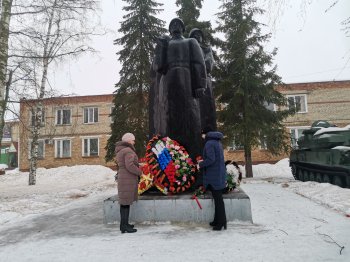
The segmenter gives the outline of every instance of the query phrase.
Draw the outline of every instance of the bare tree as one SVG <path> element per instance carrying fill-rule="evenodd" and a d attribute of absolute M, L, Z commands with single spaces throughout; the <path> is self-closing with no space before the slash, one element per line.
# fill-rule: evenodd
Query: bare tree
<path fill-rule="evenodd" d="M 11 16 L 12 0 L 3 0 L 1 3 L 1 8 L 0 31 L 0 147 L 1 145 L 1 139 L 3 135 L 4 121 L 6 106 L 8 98 L 8 93 L 9 87 L 11 83 L 12 77 L 12 71 L 7 75 L 8 54 L 9 38 L 9 32 L 10 22 Z"/>
<path fill-rule="evenodd" d="M 264 9 L 268 10 L 267 12 L 269 16 L 270 23 L 272 27 L 275 27 L 278 20 L 284 15 L 285 9 L 287 9 L 291 4 L 292 6 L 291 1 L 287 0 L 263 0 L 265 7 Z M 303 18 L 307 15 L 307 7 L 312 4 L 315 0 L 301 0 L 300 3 L 300 13 Z M 342 26 L 346 36 L 350 37 L 350 17 L 347 17 L 340 22 Z M 324 10 L 325 12 L 326 13 L 333 9 L 341 0 L 333 0 L 329 2 L 328 7 Z M 347 0 L 342 0 L 345 1 Z"/>
<path fill-rule="evenodd" d="M 16 78 L 17 84 L 12 87 L 12 92 L 18 94 L 22 97 L 34 99 L 37 101 L 31 111 L 33 122 L 31 130 L 32 135 L 29 180 L 29 185 L 35 185 L 38 155 L 38 141 L 42 124 L 45 119 L 45 113 L 43 110 L 43 99 L 50 96 L 53 88 L 50 85 L 48 77 L 50 68 L 54 65 L 64 61 L 69 58 L 77 56 L 85 52 L 94 51 L 86 42 L 92 34 L 96 33 L 96 27 L 92 26 L 90 22 L 93 18 L 93 14 L 98 10 L 98 0 L 37 0 L 25 1 L 17 0 L 14 6 L 15 11 L 13 12 L 14 22 L 10 28 L 11 40 L 11 45 L 10 52 L 8 56 L 12 62 L 13 66 L 17 67 Z"/>

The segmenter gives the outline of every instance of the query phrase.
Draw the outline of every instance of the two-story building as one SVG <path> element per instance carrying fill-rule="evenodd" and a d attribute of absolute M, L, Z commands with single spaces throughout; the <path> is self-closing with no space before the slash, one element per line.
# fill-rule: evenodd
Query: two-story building
<path fill-rule="evenodd" d="M 8 168 L 16 168 L 18 164 L 18 151 L 19 129 L 19 121 L 17 120 L 12 120 L 10 121 L 6 121 L 3 130 L 3 135 L 1 141 L 1 143 L 0 164 L 4 164 L 8 166 Z"/>
<path fill-rule="evenodd" d="M 106 165 L 112 167 L 116 165 L 112 162 L 106 163 L 104 159 L 106 153 L 105 148 L 111 131 L 110 126 L 112 120 L 110 116 L 113 104 L 113 94 L 103 95 L 67 97 L 59 97 L 44 99 L 43 104 L 42 127 L 40 131 L 39 148 L 39 161 L 38 166 L 48 168 L 60 166 L 68 166 L 82 164 Z M 350 80 L 346 81 L 334 81 L 290 84 L 275 87 L 286 96 L 290 107 L 298 106 L 299 112 L 285 120 L 286 132 L 290 133 L 291 145 L 295 145 L 298 138 L 303 130 L 310 127 L 313 122 L 319 120 L 325 120 L 342 127 L 350 124 Z M 31 133 L 33 122 L 33 118 L 31 114 L 31 108 L 35 100 L 22 100 L 20 108 L 20 118 L 19 166 L 21 170 L 29 170 Z M 274 156 L 270 155 L 263 145 L 252 152 L 252 159 L 254 163 L 261 163 L 274 162 L 289 156 L 285 155 Z M 244 164 L 244 151 L 234 144 L 225 151 L 225 157 Z"/>
<path fill-rule="evenodd" d="M 350 81 L 330 81 L 328 82 L 298 83 L 294 84 L 289 84 L 284 87 L 278 87 L 278 91 L 282 93 L 287 97 L 289 106 L 297 106 L 299 110 L 295 115 L 288 118 L 284 121 L 285 126 L 291 134 L 292 144 L 294 145 L 304 129 L 310 128 L 311 124 L 315 121 L 320 120 L 326 120 L 339 127 L 343 127 L 350 124 Z"/>
<path fill-rule="evenodd" d="M 329 81 L 321 82 L 299 83 L 289 84 L 276 87 L 278 91 L 285 95 L 288 100 L 288 106 L 299 108 L 298 112 L 294 115 L 285 119 L 284 124 L 286 128 L 286 132 L 290 132 L 291 144 L 295 148 L 297 139 L 299 138 L 303 130 L 311 127 L 312 123 L 318 120 L 325 120 L 340 127 L 350 124 L 350 80 L 345 81 Z M 266 151 L 263 145 L 252 152 L 252 157 L 253 163 L 258 163 L 275 162 L 289 156 L 287 155 L 272 156 Z M 225 157 L 244 164 L 244 151 L 233 144 L 225 153 Z M 273 109 L 278 111 L 278 108 Z"/>
<path fill-rule="evenodd" d="M 106 163 L 104 159 L 106 154 L 105 149 L 111 130 L 110 128 L 111 120 L 110 116 L 112 108 L 113 94 L 108 95 L 81 96 L 71 97 L 63 97 L 47 98 L 42 101 L 42 127 L 40 128 L 39 145 L 39 154 L 38 167 L 42 167 L 49 168 L 61 166 L 67 166 L 88 164 L 105 165 L 113 167 L 114 163 Z M 32 140 L 31 129 L 34 124 L 34 120 L 31 109 L 36 101 L 22 99 L 20 105 L 20 113 L 21 123 L 20 127 L 19 166 L 20 170 L 29 170 L 30 149 Z"/>

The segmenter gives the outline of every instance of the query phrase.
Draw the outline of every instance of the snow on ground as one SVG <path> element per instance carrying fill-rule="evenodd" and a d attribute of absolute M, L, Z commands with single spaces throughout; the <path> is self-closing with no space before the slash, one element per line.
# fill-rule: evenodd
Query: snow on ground
<path fill-rule="evenodd" d="M 316 202 L 329 207 L 340 212 L 341 212 L 350 217 L 350 189 L 346 189 L 326 183 L 308 182 L 295 182 L 293 183 L 287 183 L 282 186 L 287 186 L 287 189 L 312 200 Z"/>
<path fill-rule="evenodd" d="M 306 183 L 294 181 L 288 166 L 288 158 L 274 165 L 258 165 L 253 167 L 255 178 L 245 179 L 241 186 L 250 197 L 254 224 L 234 222 L 229 223 L 227 231 L 213 232 L 209 226 L 203 224 L 145 223 L 136 225 L 138 232 L 134 234 L 120 234 L 119 225 L 103 225 L 102 201 L 117 192 L 114 180 L 114 172 L 107 168 L 99 166 L 86 166 L 64 167 L 53 169 L 38 169 L 37 186 L 27 186 L 28 174 L 14 171 L 0 177 L 0 261 L 94 261 L 236 261 L 350 261 L 350 219 L 344 215 L 350 207 L 349 199 L 350 189 L 344 189 L 328 184 Z"/>
<path fill-rule="evenodd" d="M 0 164 L 0 170 L 4 170 L 8 168 L 9 167 L 5 164 Z"/>
<path fill-rule="evenodd" d="M 268 182 L 281 184 L 281 186 L 293 192 L 310 199 L 318 203 L 350 216 L 350 189 L 345 189 L 328 183 L 306 182 L 295 181 L 291 172 L 289 165 L 289 159 L 283 159 L 273 165 L 271 164 L 261 164 L 253 166 L 254 179 L 245 179 L 244 183 L 257 183 Z M 241 166 L 243 172 L 245 168 Z"/>
<path fill-rule="evenodd" d="M 265 164 L 253 165 L 253 170 L 254 178 L 272 178 L 270 177 L 278 178 L 282 178 L 293 179 L 293 178 L 290 167 L 289 166 L 289 159 L 286 158 L 281 160 L 275 164 Z M 240 167 L 240 168 L 243 172 L 243 176 L 245 177 L 244 167 Z"/>
<path fill-rule="evenodd" d="M 0 225 L 5 223 L 16 222 L 16 220 L 28 215 L 39 214 L 47 210 L 65 205 L 79 198 L 105 191 L 109 189 L 115 192 L 114 176 L 115 172 L 108 168 L 102 166 L 90 165 L 83 165 L 70 167 L 65 166 L 57 168 L 48 169 L 40 168 L 37 171 L 37 182 L 35 186 L 28 186 L 28 172 L 20 172 L 17 170 L 6 171 L 5 175 L 0 176 Z"/>

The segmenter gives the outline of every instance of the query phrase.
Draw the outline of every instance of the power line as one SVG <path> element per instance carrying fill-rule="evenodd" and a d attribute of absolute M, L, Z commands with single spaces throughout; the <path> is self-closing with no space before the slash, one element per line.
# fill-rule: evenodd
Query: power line
<path fill-rule="evenodd" d="M 345 66 L 349 63 L 350 59 L 350 55 L 346 62 L 344 66 L 334 78 L 334 79 L 338 77 L 344 70 L 344 69 L 349 68 Z"/>
<path fill-rule="evenodd" d="M 323 73 L 335 71 L 341 70 L 341 71 L 337 76 L 345 69 L 350 68 L 350 66 L 345 67 L 347 66 L 339 68 L 336 69 L 333 69 L 321 71 L 305 74 L 299 75 L 289 76 L 285 78 L 294 78 L 298 77 L 307 76 Z"/>

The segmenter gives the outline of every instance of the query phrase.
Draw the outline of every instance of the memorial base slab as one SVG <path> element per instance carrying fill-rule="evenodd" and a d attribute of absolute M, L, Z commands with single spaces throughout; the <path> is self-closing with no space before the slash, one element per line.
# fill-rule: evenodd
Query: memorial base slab
<path fill-rule="evenodd" d="M 158 192 L 154 192 L 139 196 L 139 200 L 131 205 L 129 221 L 138 223 L 145 222 L 186 222 L 207 223 L 213 220 L 214 214 L 214 201 L 210 193 L 208 193 L 198 198 L 198 200 L 202 208 L 197 204 L 196 200 L 192 199 L 192 194 L 186 194 L 166 196 L 162 195 Z M 251 205 L 249 196 L 241 189 L 236 192 L 232 192 L 223 195 L 224 199 L 227 221 L 237 221 L 253 222 L 252 220 Z M 104 224 L 110 224 L 119 223 L 120 219 L 120 206 L 118 202 L 118 194 L 105 200 L 103 208 L 104 212 Z"/>

